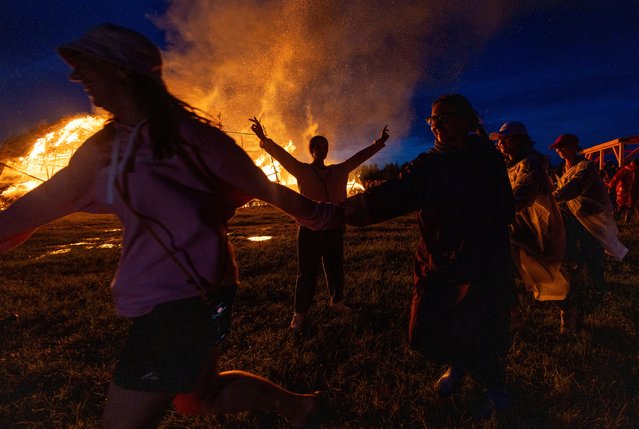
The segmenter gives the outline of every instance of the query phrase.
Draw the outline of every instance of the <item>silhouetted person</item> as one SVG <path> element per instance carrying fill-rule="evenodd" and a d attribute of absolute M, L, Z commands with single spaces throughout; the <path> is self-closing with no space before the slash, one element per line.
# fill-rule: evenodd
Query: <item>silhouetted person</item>
<path fill-rule="evenodd" d="M 311 163 L 301 162 L 272 140 L 266 137 L 259 121 L 253 117 L 252 129 L 260 140 L 260 146 L 283 166 L 289 173 L 295 177 L 301 194 L 313 200 L 339 203 L 347 197 L 346 189 L 349 173 L 384 147 L 389 135 L 386 126 L 382 131 L 380 137 L 369 146 L 361 150 L 343 162 L 329 165 L 325 164 L 329 146 L 328 140 L 322 136 L 316 136 L 310 139 L 309 150 L 313 158 Z M 330 230 L 314 231 L 300 224 L 298 231 L 298 274 L 295 290 L 294 313 L 289 329 L 295 331 L 301 330 L 307 313 L 312 303 L 320 268 L 323 265 L 331 302 L 331 309 L 342 314 L 350 312 L 350 308 L 344 302 L 344 226 Z"/>
<path fill-rule="evenodd" d="M 446 95 L 434 101 L 428 122 L 435 137 L 435 148 L 420 155 L 403 169 L 399 178 L 369 189 L 364 193 L 348 198 L 345 203 L 347 225 L 369 225 L 415 211 L 421 238 L 414 261 L 415 286 L 412 299 L 409 332 L 410 347 L 449 367 L 435 384 L 435 390 L 444 397 L 459 388 L 467 372 L 487 391 L 487 401 L 480 414 L 484 416 L 508 406 L 509 398 L 504 388 L 504 360 L 510 344 L 509 315 L 514 293 L 508 226 L 514 219 L 514 202 L 503 157 L 488 139 L 475 111 L 466 98 L 460 95 Z"/>

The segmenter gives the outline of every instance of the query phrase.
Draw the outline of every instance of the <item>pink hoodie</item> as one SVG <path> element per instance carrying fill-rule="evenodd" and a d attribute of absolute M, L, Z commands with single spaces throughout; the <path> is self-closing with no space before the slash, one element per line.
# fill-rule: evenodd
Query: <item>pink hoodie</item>
<path fill-rule="evenodd" d="M 271 203 L 297 218 L 298 222 L 315 229 L 331 228 L 341 224 L 341 211 L 332 205 L 315 203 L 284 187 L 271 182 L 232 139 L 217 129 L 194 120 L 183 119 L 178 130 L 185 144 L 180 145 L 180 153 L 161 160 L 154 160 L 147 125 L 143 123 L 134 126 L 113 122 L 114 136 L 105 129 L 95 135 L 80 147 L 67 166 L 42 185 L 25 195 L 0 214 L 0 251 L 15 246 L 34 229 L 76 211 L 117 214 L 124 227 L 123 248 L 117 272 L 111 284 L 112 293 L 118 314 L 128 317 L 137 317 L 149 312 L 157 304 L 198 295 L 198 291 L 188 278 L 197 279 L 209 291 L 218 290 L 237 282 L 237 270 L 233 250 L 227 239 L 227 223 L 238 206 L 252 197 Z M 122 194 L 128 195 L 128 202 L 123 199 Z"/>

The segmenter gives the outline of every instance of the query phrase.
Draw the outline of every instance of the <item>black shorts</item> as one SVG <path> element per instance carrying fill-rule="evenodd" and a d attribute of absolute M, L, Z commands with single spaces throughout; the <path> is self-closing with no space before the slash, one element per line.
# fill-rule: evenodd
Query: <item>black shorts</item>
<path fill-rule="evenodd" d="M 230 332 L 230 317 L 232 302 L 237 287 L 233 286 L 219 293 L 210 296 L 210 304 L 206 303 L 201 296 L 174 301 L 158 305 L 150 313 L 132 320 L 127 340 L 121 353 L 113 375 L 113 381 L 120 387 L 131 390 L 173 393 L 189 392 L 193 390 L 198 377 L 206 362 L 213 345 L 218 343 Z"/>

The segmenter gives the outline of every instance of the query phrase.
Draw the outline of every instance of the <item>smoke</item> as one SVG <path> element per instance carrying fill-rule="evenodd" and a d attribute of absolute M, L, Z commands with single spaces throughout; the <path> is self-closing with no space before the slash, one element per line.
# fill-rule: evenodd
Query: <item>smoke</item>
<path fill-rule="evenodd" d="M 267 134 L 282 145 L 291 139 L 296 145 L 299 158 L 307 158 L 307 141 L 312 135 L 321 134 L 330 139 L 332 155 L 343 159 L 371 142 L 387 123 L 396 141 L 407 133 L 414 118 L 411 101 L 417 85 L 428 79 L 444 80 L 454 78 L 467 62 L 516 10 L 513 2 L 491 1 L 356 1 L 323 0 L 315 1 L 285 0 L 273 1 L 241 0 L 232 2 L 204 0 L 174 0 L 163 17 L 156 22 L 167 34 L 167 48 L 164 54 L 166 83 L 174 94 L 220 121 L 226 132 L 250 132 L 248 118 L 256 115 L 266 128 Z M 250 154 L 259 150 L 256 139 L 239 134 L 234 136 Z"/>

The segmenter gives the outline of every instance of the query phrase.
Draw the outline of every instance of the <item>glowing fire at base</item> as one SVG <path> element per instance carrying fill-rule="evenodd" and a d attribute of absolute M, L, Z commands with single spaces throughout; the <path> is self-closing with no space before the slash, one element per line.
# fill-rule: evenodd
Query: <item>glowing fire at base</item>
<path fill-rule="evenodd" d="M 253 242 L 258 242 L 267 241 L 272 239 L 272 236 L 251 236 L 246 239 Z"/>
<path fill-rule="evenodd" d="M 12 159 L 2 160 L 3 168 L 0 177 L 0 204 L 4 205 L 10 202 L 36 187 L 53 176 L 57 171 L 66 166 L 76 149 L 88 138 L 104 126 L 106 117 L 87 115 L 79 115 L 68 120 L 63 125 L 49 129 L 43 137 L 37 138 L 27 155 Z"/>
<path fill-rule="evenodd" d="M 0 165 L 2 169 L 0 176 L 0 208 L 4 208 L 14 200 L 41 184 L 62 168 L 66 166 L 76 149 L 92 135 L 102 128 L 108 118 L 104 116 L 92 115 L 79 115 L 47 130 L 45 135 L 36 139 L 28 154 L 17 158 L 1 160 Z M 264 151 L 254 160 L 255 164 L 262 169 L 269 179 L 289 187 L 293 187 L 297 185 L 296 179 L 285 171 L 279 163 Z M 347 190 L 349 194 L 360 192 L 365 189 L 356 179 L 348 181 Z M 291 153 L 297 148 L 290 140 L 284 149 Z"/>

